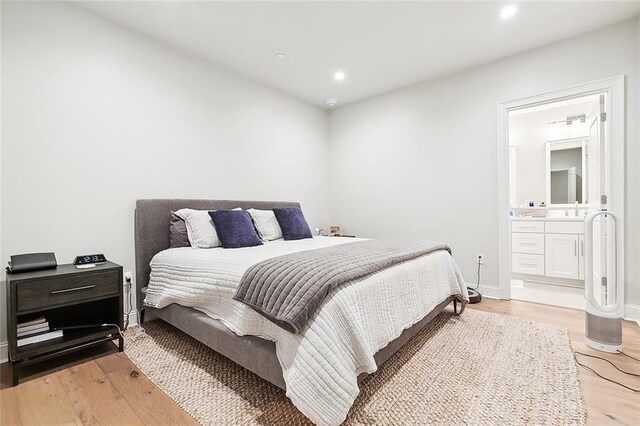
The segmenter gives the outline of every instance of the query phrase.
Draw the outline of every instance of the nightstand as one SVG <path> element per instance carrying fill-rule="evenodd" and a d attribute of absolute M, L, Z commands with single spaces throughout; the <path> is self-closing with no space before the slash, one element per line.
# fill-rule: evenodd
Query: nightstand
<path fill-rule="evenodd" d="M 124 350 L 124 341 L 117 328 L 123 328 L 123 271 L 121 266 L 110 261 L 90 269 L 79 269 L 72 265 L 60 265 L 55 269 L 40 271 L 7 274 L 6 284 L 7 290 L 7 313 L 9 360 L 12 367 L 14 386 L 18 384 L 20 370 L 23 366 L 49 359 L 107 341 L 118 340 L 120 352 Z M 33 343 L 25 344 L 27 337 L 20 336 L 20 346 L 18 346 L 18 324 L 42 323 L 43 319 L 51 331 L 62 329 L 61 336 Z M 40 335 L 45 335 L 47 331 L 42 331 Z"/>

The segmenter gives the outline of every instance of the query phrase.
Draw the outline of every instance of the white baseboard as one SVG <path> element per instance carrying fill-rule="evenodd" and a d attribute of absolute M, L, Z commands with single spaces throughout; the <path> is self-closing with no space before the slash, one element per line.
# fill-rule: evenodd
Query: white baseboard
<path fill-rule="evenodd" d="M 482 296 L 484 298 L 499 299 L 499 288 L 495 286 L 487 285 L 481 285 L 477 290 Z M 466 287 L 475 288 L 476 284 L 474 283 L 466 283 Z"/>
<path fill-rule="evenodd" d="M 134 326 L 139 325 L 139 314 L 137 310 L 136 311 L 132 311 L 129 318 L 129 326 Z M 124 315 L 124 320 L 126 323 L 126 312 Z"/>
<path fill-rule="evenodd" d="M 500 299 L 500 290 L 498 287 L 481 285 L 478 289 L 479 293 L 484 297 L 492 299 Z"/>
<path fill-rule="evenodd" d="M 624 315 L 624 319 L 632 321 L 635 321 L 640 327 L 640 305 L 625 304 Z"/>
<path fill-rule="evenodd" d="M 3 363 L 8 362 L 8 345 L 6 341 L 2 342 L 0 342 L 0 363 Z"/>

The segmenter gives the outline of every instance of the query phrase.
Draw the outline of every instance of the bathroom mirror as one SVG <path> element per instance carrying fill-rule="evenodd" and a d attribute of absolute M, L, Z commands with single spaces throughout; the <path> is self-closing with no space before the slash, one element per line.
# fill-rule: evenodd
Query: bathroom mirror
<path fill-rule="evenodd" d="M 565 140 L 551 141 L 547 142 L 547 165 L 546 169 L 547 191 L 547 205 L 564 205 L 585 204 L 588 202 L 587 197 L 588 190 L 587 183 L 586 139 L 569 139 Z"/>

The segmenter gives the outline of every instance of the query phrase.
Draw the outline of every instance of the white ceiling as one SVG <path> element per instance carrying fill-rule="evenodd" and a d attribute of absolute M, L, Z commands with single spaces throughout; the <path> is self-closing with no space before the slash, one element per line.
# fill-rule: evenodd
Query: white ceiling
<path fill-rule="evenodd" d="M 79 2 L 87 9 L 177 47 L 225 66 L 311 103 L 324 107 L 326 98 L 338 98 L 339 106 L 546 44 L 640 15 L 640 1 L 614 2 L 518 2 L 518 14 L 508 21 L 498 17 L 506 2 L 220 2 L 181 1 L 104 2 Z M 343 70 L 347 76 L 343 82 L 333 81 L 335 70 Z M 284 61 L 274 58 L 279 51 L 286 54 Z"/>

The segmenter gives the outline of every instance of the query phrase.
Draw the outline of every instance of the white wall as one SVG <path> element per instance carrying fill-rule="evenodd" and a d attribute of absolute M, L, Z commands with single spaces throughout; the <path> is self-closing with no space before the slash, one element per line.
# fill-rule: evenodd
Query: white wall
<path fill-rule="evenodd" d="M 515 176 L 516 192 L 516 203 L 520 204 L 527 200 L 534 200 L 538 205 L 542 200 L 549 204 L 546 198 L 546 142 L 554 140 L 584 137 L 589 137 L 589 121 L 582 123 L 577 122 L 570 125 L 549 123 L 555 121 L 565 120 L 567 116 L 582 113 L 588 114 L 597 104 L 596 99 L 587 102 L 513 115 L 509 116 L 509 146 L 516 146 L 516 172 Z"/>
<path fill-rule="evenodd" d="M 3 3 L 2 16 L 2 122 L 2 243 L 0 249 L 3 255 L 40 251 L 55 251 L 59 263 L 70 263 L 76 254 L 101 252 L 131 272 L 134 268 L 133 241 L 133 213 L 136 198 L 175 198 L 300 200 L 311 226 L 328 224 L 327 131 L 327 112 L 168 47 L 68 4 Z"/>
<path fill-rule="evenodd" d="M 638 77 L 638 19 L 627 22 L 481 66 L 415 85 L 336 110 L 330 116 L 332 222 L 343 224 L 346 232 L 364 236 L 421 237 L 447 241 L 452 247 L 454 256 L 468 283 L 476 280 L 475 253 L 486 255 L 482 283 L 498 286 L 496 104 L 621 74 L 627 75 L 627 148 L 626 261 L 627 301 L 640 306 L 640 250 L 638 200 L 640 192 L 639 178 Z"/>

